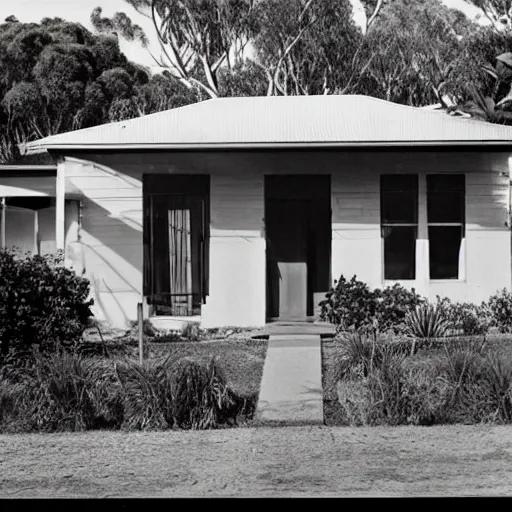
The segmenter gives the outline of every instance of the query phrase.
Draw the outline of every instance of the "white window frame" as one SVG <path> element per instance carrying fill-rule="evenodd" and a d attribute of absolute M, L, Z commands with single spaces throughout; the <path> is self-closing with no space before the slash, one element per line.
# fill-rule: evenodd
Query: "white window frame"
<path fill-rule="evenodd" d="M 403 280 L 385 279 L 384 243 L 383 237 L 381 235 L 381 281 L 384 287 L 397 283 L 402 285 L 407 288 L 414 288 L 420 294 L 427 296 L 429 292 L 429 284 L 447 284 L 462 283 L 466 282 L 466 222 L 462 223 L 429 223 L 427 215 L 427 175 L 440 174 L 463 174 L 467 181 L 467 173 L 448 172 L 444 173 L 422 172 L 412 173 L 418 175 L 418 220 L 417 224 L 387 224 L 381 222 L 381 228 L 388 226 L 404 226 L 417 227 L 416 249 L 415 276 L 414 280 Z M 431 226 L 462 226 L 464 229 L 459 256 L 459 274 L 458 278 L 450 279 L 430 279 L 430 258 L 428 228 Z M 466 210 L 466 201 L 467 193 L 464 194 L 464 207 Z M 385 175 L 394 173 L 382 173 Z"/>

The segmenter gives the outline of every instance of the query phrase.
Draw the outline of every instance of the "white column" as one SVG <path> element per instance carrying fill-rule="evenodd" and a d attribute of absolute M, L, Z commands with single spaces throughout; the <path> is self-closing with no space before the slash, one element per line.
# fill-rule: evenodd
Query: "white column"
<path fill-rule="evenodd" d="M 0 246 L 2 249 L 6 247 L 6 199 L 2 197 L 1 202 L 1 213 L 0 234 Z"/>
<path fill-rule="evenodd" d="M 511 222 L 512 220 L 512 165 L 512 157 L 509 157 L 508 160 L 508 212 L 507 225 L 511 230 L 512 228 Z"/>
<path fill-rule="evenodd" d="M 55 211 L 56 219 L 56 250 L 65 250 L 65 162 L 63 161 L 57 165 L 56 188 L 56 207 Z"/>
<path fill-rule="evenodd" d="M 426 175 L 421 172 L 418 177 L 418 232 L 416 244 L 416 292 L 423 296 L 428 297 L 429 289 L 429 248 L 428 235 L 427 212 L 427 202 Z"/>
<path fill-rule="evenodd" d="M 34 252 L 35 256 L 40 254 L 39 245 L 39 219 L 38 210 L 34 210 Z"/>

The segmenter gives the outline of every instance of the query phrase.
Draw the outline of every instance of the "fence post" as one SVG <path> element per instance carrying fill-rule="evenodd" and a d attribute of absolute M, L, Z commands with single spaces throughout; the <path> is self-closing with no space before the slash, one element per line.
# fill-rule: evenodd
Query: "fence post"
<path fill-rule="evenodd" d="M 144 332 L 143 327 L 143 304 L 138 302 L 137 307 L 137 311 L 139 331 L 139 362 L 142 366 L 143 360 L 143 336 Z"/>

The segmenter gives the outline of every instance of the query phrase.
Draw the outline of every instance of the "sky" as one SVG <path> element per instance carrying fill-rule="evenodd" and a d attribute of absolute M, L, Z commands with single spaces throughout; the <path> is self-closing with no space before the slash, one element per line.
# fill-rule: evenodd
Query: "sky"
<path fill-rule="evenodd" d="M 145 31 L 150 41 L 150 47 L 155 54 L 159 54 L 158 45 L 154 40 L 154 31 L 151 21 L 137 13 L 130 5 L 123 0 L 16 0 L 12 3 L 8 0 L 0 0 L 0 22 L 10 15 L 15 15 L 20 22 L 38 22 L 45 17 L 60 17 L 66 20 L 79 22 L 89 29 L 93 29 L 90 20 L 90 15 L 93 9 L 99 6 L 103 9 L 102 16 L 111 17 L 115 12 L 122 11 L 131 17 L 132 21 L 140 25 Z M 138 44 L 120 39 L 120 45 L 122 50 L 130 60 L 148 66 L 153 66 L 154 63 L 147 51 Z M 463 0 L 442 0 L 446 6 L 458 9 L 466 13 L 469 17 L 473 18 L 479 14 L 479 9 L 468 4 Z M 360 0 L 350 0 L 356 10 Z M 354 21 L 358 21 L 356 16 Z"/>

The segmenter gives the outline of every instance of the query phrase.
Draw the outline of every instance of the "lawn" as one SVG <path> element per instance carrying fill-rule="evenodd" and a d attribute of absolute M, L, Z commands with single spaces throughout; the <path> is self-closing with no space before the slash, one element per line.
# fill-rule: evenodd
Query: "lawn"
<path fill-rule="evenodd" d="M 268 341 L 260 339 L 251 339 L 252 330 L 228 329 L 214 329 L 202 332 L 200 341 L 168 341 L 152 336 L 144 336 L 144 358 L 152 361 L 170 358 L 173 362 L 186 357 L 205 363 L 216 357 L 235 391 L 242 396 L 258 396 L 267 349 Z M 133 330 L 120 336 L 109 336 L 109 332 L 103 333 L 109 356 L 113 358 L 128 358 L 134 361 L 139 361 L 137 330 L 136 326 Z M 95 329 L 90 329 L 85 332 L 84 340 L 93 341 L 97 348 L 101 347 L 99 335 Z"/>

